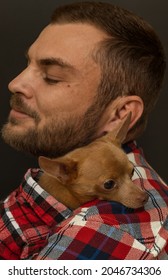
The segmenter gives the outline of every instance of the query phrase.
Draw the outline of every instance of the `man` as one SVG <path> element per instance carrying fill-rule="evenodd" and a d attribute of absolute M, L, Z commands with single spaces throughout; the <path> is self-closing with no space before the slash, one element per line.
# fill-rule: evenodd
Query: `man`
<path fill-rule="evenodd" d="M 123 148 L 136 168 L 132 179 L 135 183 L 148 192 L 150 199 L 144 207 L 137 210 L 129 209 L 117 203 L 95 200 L 73 211 L 62 204 L 47 193 L 38 185 L 40 170 L 28 170 L 20 187 L 8 197 L 1 206 L 0 235 L 1 242 L 0 255 L 6 259 L 168 259 L 168 222 L 167 218 L 168 188 L 151 167 L 145 161 L 143 154 L 134 141 L 143 131 L 146 125 L 149 113 L 153 108 L 158 98 L 165 70 L 165 59 L 161 43 L 151 27 L 141 19 L 129 12 L 107 3 L 83 2 L 57 8 L 53 14 L 51 22 L 41 33 L 37 39 L 30 47 L 27 53 L 28 65 L 26 69 L 8 85 L 12 93 L 11 102 L 11 109 L 8 121 L 1 132 L 6 142 L 16 149 L 31 153 L 36 156 L 43 155 L 50 157 L 58 157 L 76 148 L 84 145 L 114 129 L 130 111 L 131 121 L 129 131 Z"/>

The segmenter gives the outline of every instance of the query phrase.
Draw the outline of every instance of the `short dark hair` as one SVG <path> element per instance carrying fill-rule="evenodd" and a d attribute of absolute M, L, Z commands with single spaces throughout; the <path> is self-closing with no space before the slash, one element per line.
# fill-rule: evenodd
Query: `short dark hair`
<path fill-rule="evenodd" d="M 153 29 L 148 23 L 138 16 L 124 9 L 109 3 L 97 2 L 79 2 L 58 7 L 54 12 L 51 19 L 51 24 L 58 23 L 88 23 L 104 31 L 109 37 L 101 42 L 94 55 L 94 59 L 100 64 L 102 76 L 98 92 L 98 102 L 101 108 L 105 108 L 110 102 L 119 96 L 132 95 L 137 95 L 141 97 L 144 103 L 144 112 L 136 127 L 140 130 L 140 127 L 144 129 L 149 113 L 153 108 L 158 98 L 164 76 L 166 66 L 164 50 L 160 41 Z"/>

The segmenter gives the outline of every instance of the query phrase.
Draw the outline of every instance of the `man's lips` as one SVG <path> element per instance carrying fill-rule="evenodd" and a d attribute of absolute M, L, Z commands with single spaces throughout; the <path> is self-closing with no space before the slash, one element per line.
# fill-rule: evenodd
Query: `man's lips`
<path fill-rule="evenodd" d="M 21 119 L 25 118 L 34 119 L 34 121 L 38 122 L 40 121 L 40 117 L 39 117 L 38 113 L 27 104 L 25 103 L 24 102 L 21 97 L 20 94 L 15 93 L 15 94 L 11 96 L 10 103 L 11 110 L 9 116 L 9 118 L 17 119 Z"/>
<path fill-rule="evenodd" d="M 19 119 L 24 118 L 28 118 L 29 117 L 30 119 L 30 115 L 29 115 L 25 112 L 20 109 L 16 108 L 12 108 L 10 112 L 10 117 L 17 118 L 21 118 Z"/>

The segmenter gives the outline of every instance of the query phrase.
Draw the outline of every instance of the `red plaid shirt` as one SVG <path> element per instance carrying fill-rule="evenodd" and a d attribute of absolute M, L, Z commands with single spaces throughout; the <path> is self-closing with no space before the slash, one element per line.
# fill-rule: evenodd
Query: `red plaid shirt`
<path fill-rule="evenodd" d="M 5 259 L 75 259 L 80 260 L 117 259 L 138 260 L 142 259 L 146 260 L 153 259 L 168 259 L 168 188 L 155 172 L 148 164 L 145 160 L 142 151 L 133 143 L 130 143 L 123 146 L 128 155 L 129 160 L 135 165 L 135 169 L 133 180 L 135 183 L 146 189 L 149 195 L 149 199 L 144 208 L 140 208 L 135 210 L 125 207 L 119 203 L 95 200 L 82 206 L 74 211 L 72 211 L 51 196 L 38 185 L 38 177 L 40 174 L 40 170 L 29 169 L 26 174 L 23 182 L 17 190 L 10 194 L 6 200 L 1 204 L 0 227 L 0 258 Z"/>

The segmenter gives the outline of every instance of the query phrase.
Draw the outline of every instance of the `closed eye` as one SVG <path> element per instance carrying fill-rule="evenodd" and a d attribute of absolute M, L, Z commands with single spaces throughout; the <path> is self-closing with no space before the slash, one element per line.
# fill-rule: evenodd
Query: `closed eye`
<path fill-rule="evenodd" d="M 60 80 L 48 78 L 49 77 L 45 77 L 43 78 L 45 82 L 51 85 L 56 84 L 60 82 Z"/>

